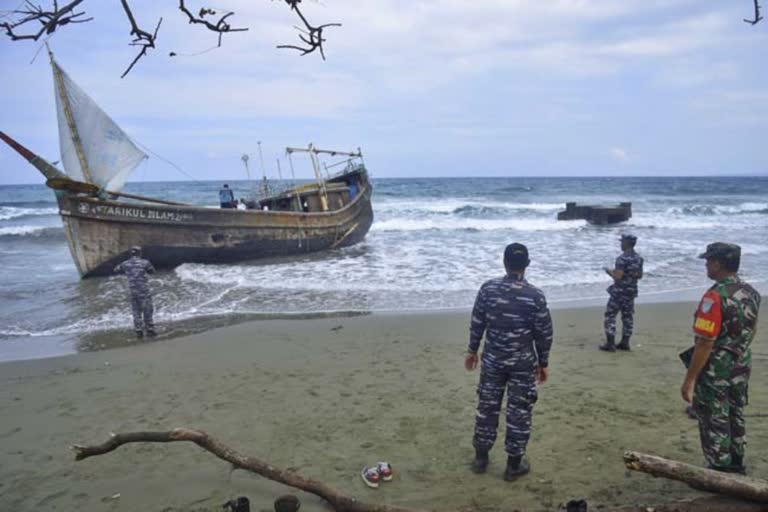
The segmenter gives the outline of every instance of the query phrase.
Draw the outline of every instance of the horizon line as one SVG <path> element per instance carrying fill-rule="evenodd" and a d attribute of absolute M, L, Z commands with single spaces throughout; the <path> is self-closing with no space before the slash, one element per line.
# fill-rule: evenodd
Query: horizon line
<path fill-rule="evenodd" d="M 671 179 L 686 178 L 768 178 L 768 172 L 752 174 L 686 174 L 676 175 L 658 174 L 636 175 L 596 175 L 592 174 L 576 175 L 540 175 L 536 176 L 528 175 L 502 176 L 387 176 L 381 177 L 371 176 L 372 179 L 418 180 L 423 179 L 530 179 L 569 178 L 577 179 L 594 178 L 611 179 L 615 178 L 638 179 L 665 178 Z M 260 182 L 262 179 L 236 179 L 230 178 L 208 179 L 193 179 L 182 180 L 156 180 L 126 181 L 126 185 L 146 183 L 175 183 L 198 182 Z M 46 185 L 42 182 L 30 182 L 0 183 L 1 186 Z M 302 179 L 289 179 L 267 178 L 271 181 L 316 181 L 310 178 Z"/>

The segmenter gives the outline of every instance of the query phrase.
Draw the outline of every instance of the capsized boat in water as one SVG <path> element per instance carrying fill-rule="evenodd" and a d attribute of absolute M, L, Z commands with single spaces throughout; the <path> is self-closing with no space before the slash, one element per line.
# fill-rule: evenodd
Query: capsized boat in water
<path fill-rule="evenodd" d="M 260 258 L 296 255 L 348 246 L 363 240 L 373 221 L 371 200 L 372 188 L 360 151 L 346 152 L 318 149 L 311 144 L 306 148 L 286 148 L 288 154 L 304 152 L 309 154 L 315 175 L 314 182 L 266 195 L 249 202 L 248 209 L 218 209 L 157 199 L 120 192 L 126 179 L 146 156 L 105 112 L 72 81 L 51 55 L 57 103 L 61 160 L 66 174 L 1 131 L 0 138 L 25 158 L 46 177 L 46 183 L 55 192 L 70 252 L 81 277 L 109 275 L 116 264 L 125 259 L 131 246 L 141 246 L 145 255 L 157 268 L 172 268 L 183 263 L 228 263 Z M 335 174 L 322 176 L 318 155 L 343 156 L 343 169 Z"/>

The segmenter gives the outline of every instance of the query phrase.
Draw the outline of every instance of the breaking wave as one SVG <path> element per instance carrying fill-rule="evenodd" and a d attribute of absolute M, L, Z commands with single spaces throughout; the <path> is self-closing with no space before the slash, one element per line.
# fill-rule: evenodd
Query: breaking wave
<path fill-rule="evenodd" d="M 743 214 L 768 214 L 768 203 L 750 202 L 746 202 L 738 205 L 729 206 L 721 205 L 711 205 L 699 204 L 680 207 L 676 207 L 667 209 L 667 213 L 695 216 L 736 215 Z"/>
<path fill-rule="evenodd" d="M 5 238 L 23 238 L 21 237 L 45 240 L 57 240 L 64 239 L 64 231 L 62 227 L 36 226 L 22 225 L 20 226 L 16 226 L 0 227 L 0 239 Z"/>
<path fill-rule="evenodd" d="M 15 219 L 22 219 L 28 217 L 32 217 L 52 215 L 58 215 L 58 209 L 49 207 L 47 208 L 35 208 L 12 206 L 0 206 L 0 221 Z"/>

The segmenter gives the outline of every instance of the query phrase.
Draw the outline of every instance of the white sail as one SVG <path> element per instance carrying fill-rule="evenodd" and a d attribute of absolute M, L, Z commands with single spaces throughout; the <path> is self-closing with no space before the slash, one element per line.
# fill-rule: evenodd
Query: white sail
<path fill-rule="evenodd" d="M 114 121 L 76 84 L 56 62 L 52 61 L 56 86 L 56 96 L 61 156 L 63 165 L 68 175 L 78 181 L 90 182 L 102 189 L 118 192 L 122 188 L 128 176 L 147 156 L 137 147 Z M 83 154 L 78 155 L 77 139 Z"/>

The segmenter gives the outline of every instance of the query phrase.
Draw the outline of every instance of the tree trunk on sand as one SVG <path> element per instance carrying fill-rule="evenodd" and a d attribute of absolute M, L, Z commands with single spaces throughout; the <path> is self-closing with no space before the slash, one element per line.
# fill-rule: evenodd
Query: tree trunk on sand
<path fill-rule="evenodd" d="M 651 474 L 655 477 L 662 477 L 684 482 L 695 489 L 722 494 L 756 502 L 768 504 L 768 481 L 757 479 L 735 474 L 716 471 L 702 468 L 677 461 L 637 452 L 625 452 L 624 459 L 627 468 Z"/>
<path fill-rule="evenodd" d="M 135 432 L 118 434 L 112 433 L 107 441 L 101 444 L 92 446 L 74 445 L 70 448 L 75 452 L 75 460 L 82 460 L 92 456 L 108 453 L 125 444 L 139 442 L 155 442 L 162 443 L 182 441 L 192 442 L 231 464 L 236 469 L 243 469 L 284 484 L 316 495 L 327 501 L 338 512 L 417 512 L 416 510 L 393 506 L 361 502 L 317 480 L 305 477 L 297 473 L 275 467 L 256 458 L 242 455 L 215 439 L 205 432 L 186 428 L 177 428 L 170 431 L 160 432 Z"/>

